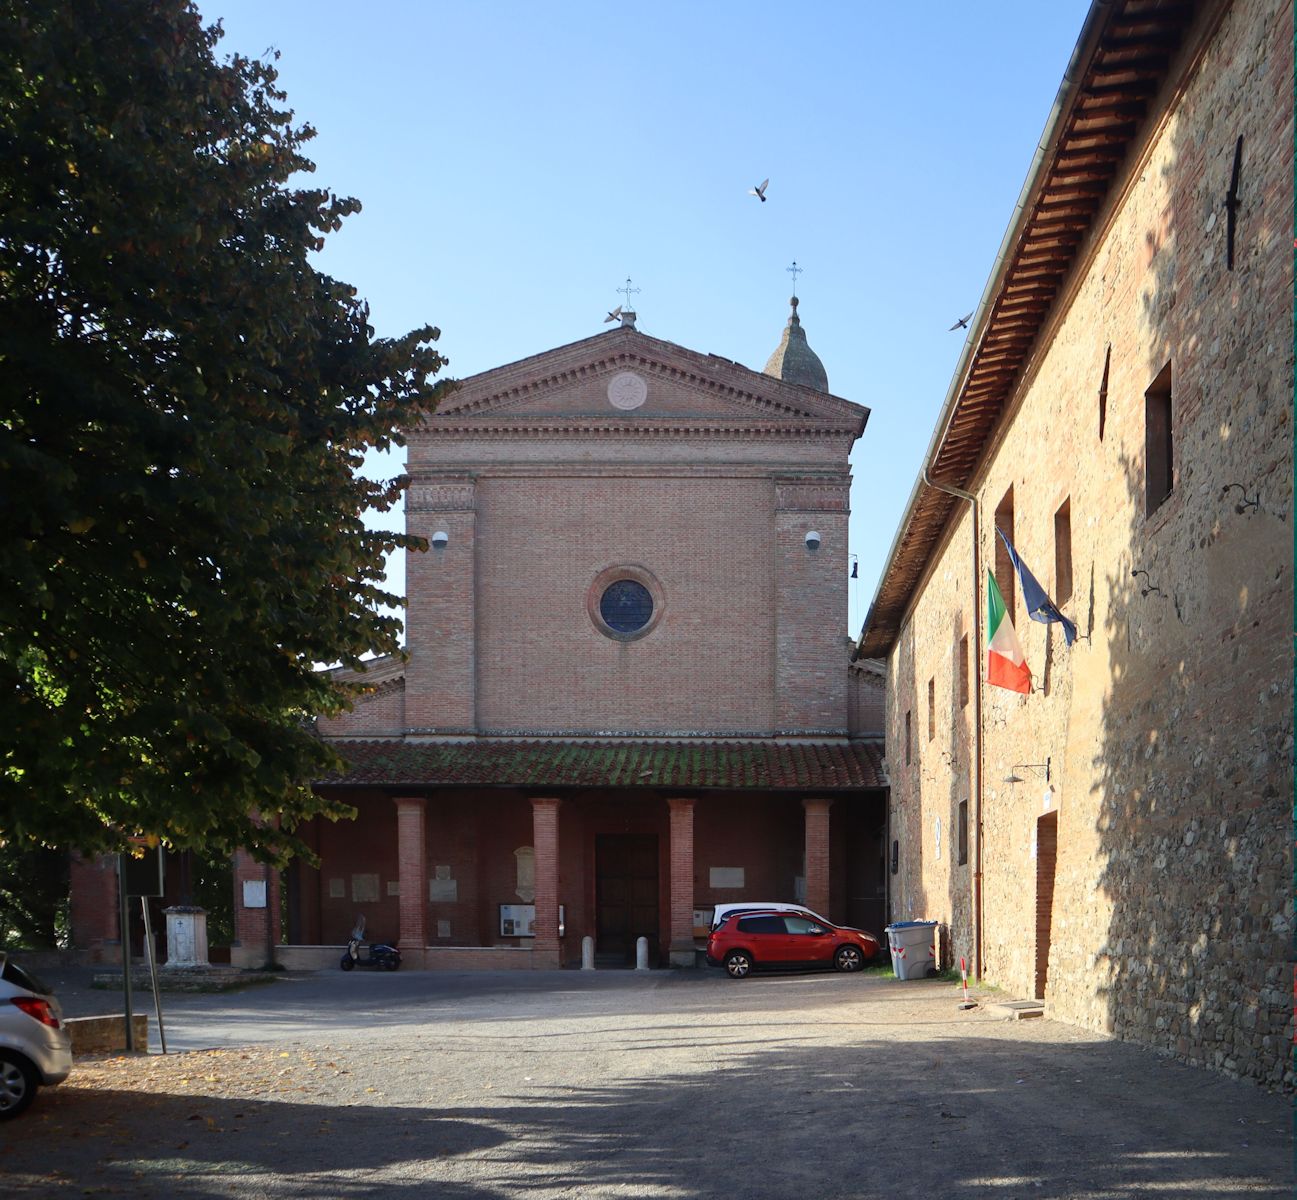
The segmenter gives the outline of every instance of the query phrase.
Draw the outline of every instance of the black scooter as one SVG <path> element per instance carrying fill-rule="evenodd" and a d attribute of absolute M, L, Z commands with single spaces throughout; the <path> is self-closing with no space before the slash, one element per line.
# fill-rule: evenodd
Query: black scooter
<path fill-rule="evenodd" d="M 342 970 L 351 972 L 356 966 L 378 968 L 394 971 L 400 967 L 402 959 L 399 949 L 394 945 L 384 942 L 364 943 L 365 917 L 360 915 L 340 964 Z"/>

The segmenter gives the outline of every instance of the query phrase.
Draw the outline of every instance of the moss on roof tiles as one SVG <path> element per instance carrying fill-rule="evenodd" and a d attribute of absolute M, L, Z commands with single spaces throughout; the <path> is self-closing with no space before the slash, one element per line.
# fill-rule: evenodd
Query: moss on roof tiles
<path fill-rule="evenodd" d="M 831 790 L 883 786 L 880 747 L 864 744 L 778 745 L 774 743 L 656 742 L 484 741 L 448 744 L 374 742 L 337 743 L 349 769 L 320 782 L 354 785 L 640 787 Z"/>

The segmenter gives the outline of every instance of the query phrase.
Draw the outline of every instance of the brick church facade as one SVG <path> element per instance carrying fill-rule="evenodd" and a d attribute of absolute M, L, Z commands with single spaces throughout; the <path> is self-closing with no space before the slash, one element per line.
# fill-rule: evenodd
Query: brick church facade
<path fill-rule="evenodd" d="M 286 965 L 330 965 L 359 911 L 373 933 L 397 939 L 411 967 L 551 967 L 580 961 L 582 938 L 593 937 L 600 962 L 627 963 L 642 936 L 655 963 L 692 963 L 711 904 L 729 900 L 799 898 L 831 918 L 882 932 L 885 802 L 881 734 L 881 678 L 849 663 L 847 623 L 849 452 L 867 423 L 868 410 L 828 393 L 823 367 L 806 342 L 795 304 L 782 340 L 763 373 L 651 337 L 635 328 L 633 314 L 605 333 L 466 379 L 409 438 L 407 527 L 431 547 L 407 558 L 407 659 L 373 662 L 352 713 L 320 725 L 348 762 L 346 773 L 317 785 L 357 808 L 356 820 L 306 828 L 320 866 L 294 865 L 266 908 L 244 908 L 241 881 L 264 879 L 265 867 L 237 859 L 235 964 L 263 961 L 268 938 Z"/>

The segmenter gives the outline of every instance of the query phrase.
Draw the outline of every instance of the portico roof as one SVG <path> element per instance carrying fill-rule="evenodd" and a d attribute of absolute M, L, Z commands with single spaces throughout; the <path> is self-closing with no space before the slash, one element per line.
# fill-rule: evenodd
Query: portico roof
<path fill-rule="evenodd" d="M 886 787 L 882 740 L 832 743 L 688 741 L 477 739 L 469 742 L 355 741 L 333 743 L 348 764 L 345 772 L 317 781 L 321 787 L 378 787 L 673 788 L 687 790 L 792 790 L 826 794 Z"/>

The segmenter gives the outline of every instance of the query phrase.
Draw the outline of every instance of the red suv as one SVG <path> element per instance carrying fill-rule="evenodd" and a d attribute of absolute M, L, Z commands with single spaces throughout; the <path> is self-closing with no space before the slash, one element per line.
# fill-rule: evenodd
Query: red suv
<path fill-rule="evenodd" d="M 790 967 L 794 966 L 831 967 L 843 972 L 855 972 L 879 954 L 880 944 L 873 935 L 857 929 L 836 926 L 816 916 L 786 911 L 744 911 L 731 914 L 709 935 L 706 955 L 709 965 L 723 965 L 731 978 L 743 979 L 757 966 Z"/>

